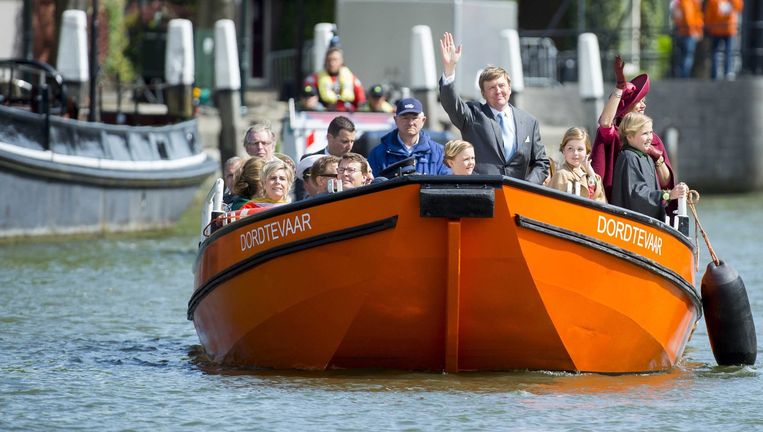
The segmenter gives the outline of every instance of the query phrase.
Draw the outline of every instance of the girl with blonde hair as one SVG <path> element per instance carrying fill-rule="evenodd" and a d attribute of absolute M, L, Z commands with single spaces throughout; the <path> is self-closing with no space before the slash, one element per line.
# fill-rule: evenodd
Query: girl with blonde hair
<path fill-rule="evenodd" d="M 474 149 L 473 145 L 467 141 L 461 140 L 451 140 L 446 143 L 444 150 L 444 164 L 448 166 L 454 175 L 471 175 L 476 164 Z"/>

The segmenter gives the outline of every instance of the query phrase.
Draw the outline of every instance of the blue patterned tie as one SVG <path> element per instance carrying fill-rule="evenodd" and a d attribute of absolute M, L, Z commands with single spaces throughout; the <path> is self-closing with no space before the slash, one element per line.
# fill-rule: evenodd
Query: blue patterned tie
<path fill-rule="evenodd" d="M 505 112 L 500 112 L 497 116 L 498 122 L 501 128 L 504 144 L 504 151 L 505 159 L 508 161 L 511 157 L 513 153 L 514 143 L 514 138 L 505 120 Z"/>

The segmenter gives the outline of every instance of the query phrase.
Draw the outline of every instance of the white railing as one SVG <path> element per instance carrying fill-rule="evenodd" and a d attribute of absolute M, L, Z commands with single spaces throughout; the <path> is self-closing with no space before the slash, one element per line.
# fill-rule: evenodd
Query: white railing
<path fill-rule="evenodd" d="M 222 201 L 224 190 L 224 183 L 222 178 L 218 178 L 208 193 L 202 205 L 201 214 L 201 223 L 199 245 L 206 239 L 205 228 L 211 223 L 213 212 L 222 212 Z"/>
<path fill-rule="evenodd" d="M 677 204 L 677 210 L 673 218 L 673 222 L 671 224 L 671 216 L 666 214 L 665 218 L 665 223 L 669 226 L 676 230 L 681 232 L 688 237 L 689 233 L 689 219 L 687 211 L 687 197 L 683 197 L 678 199 Z"/>

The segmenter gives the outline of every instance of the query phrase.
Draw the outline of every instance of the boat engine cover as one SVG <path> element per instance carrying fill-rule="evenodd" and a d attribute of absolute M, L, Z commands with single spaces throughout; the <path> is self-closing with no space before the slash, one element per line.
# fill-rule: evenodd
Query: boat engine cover
<path fill-rule="evenodd" d="M 492 218 L 494 213 L 495 197 L 494 187 L 483 185 L 444 184 L 446 185 L 423 185 L 420 191 L 420 217 L 428 217 L 447 218 L 454 219 L 466 217 L 475 218 Z"/>

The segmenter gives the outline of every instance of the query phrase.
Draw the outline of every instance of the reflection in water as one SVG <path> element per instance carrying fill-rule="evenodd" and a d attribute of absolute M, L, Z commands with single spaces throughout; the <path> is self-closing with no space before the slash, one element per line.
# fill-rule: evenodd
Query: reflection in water
<path fill-rule="evenodd" d="M 691 371 L 680 367 L 664 373 L 623 375 L 584 374 L 540 371 L 482 372 L 463 372 L 456 374 L 365 369 L 314 371 L 274 370 L 245 367 L 222 366 L 210 361 L 200 345 L 193 345 L 187 349 L 190 362 L 205 374 L 225 376 L 248 377 L 254 382 L 265 385 L 307 387 L 331 391 L 350 391 L 379 392 L 392 391 L 435 392 L 500 393 L 523 392 L 536 395 L 549 394 L 572 394 L 630 392 L 639 387 L 647 387 L 653 390 L 684 385 L 693 378 Z"/>

